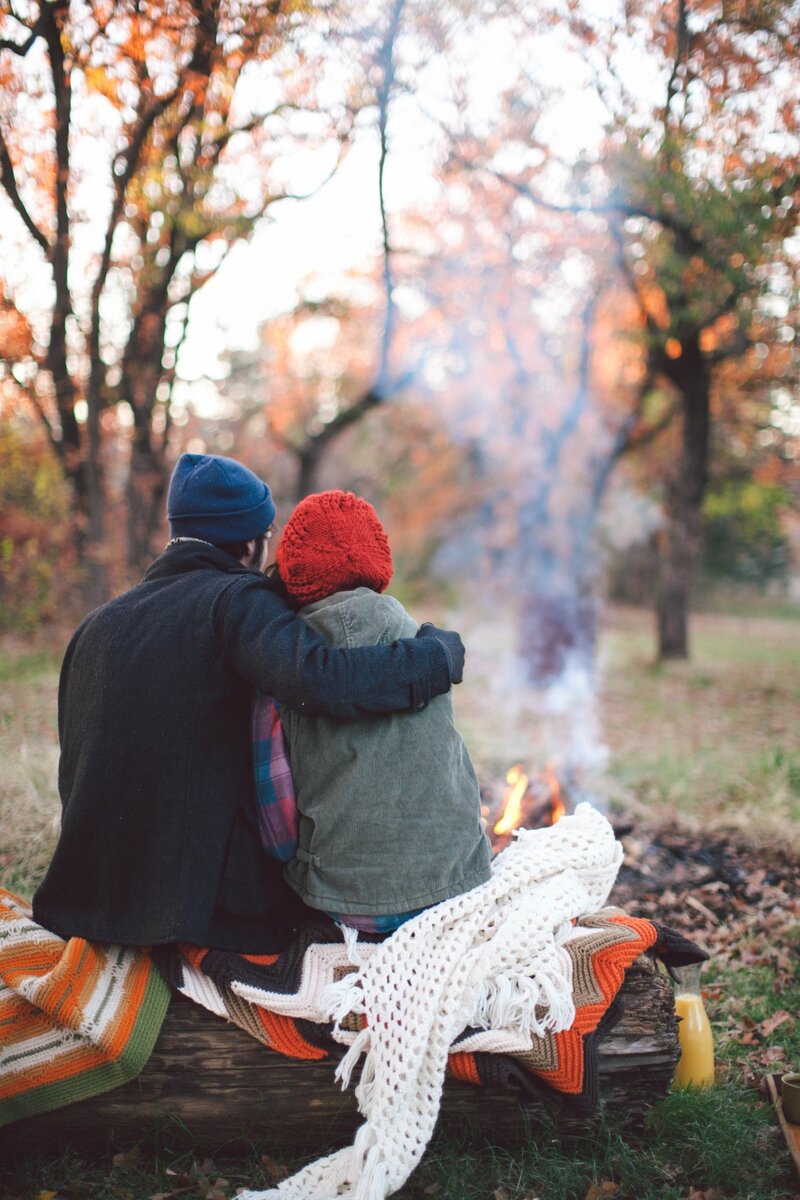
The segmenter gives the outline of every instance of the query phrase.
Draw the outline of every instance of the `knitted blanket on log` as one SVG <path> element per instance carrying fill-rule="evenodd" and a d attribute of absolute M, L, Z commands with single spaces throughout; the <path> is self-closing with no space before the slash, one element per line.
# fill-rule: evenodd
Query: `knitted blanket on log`
<path fill-rule="evenodd" d="M 383 1200 L 401 1187 L 420 1160 L 434 1129 L 451 1048 L 461 1055 L 496 1049 L 518 1056 L 534 1053 L 535 1039 L 548 1040 L 568 1088 L 578 1086 L 575 1075 L 568 1084 L 570 1050 L 556 1039 L 574 1027 L 577 1034 L 598 1025 L 634 956 L 658 940 L 658 931 L 650 923 L 610 917 L 601 933 L 616 925 L 617 940 L 603 970 L 592 960 L 591 981 L 594 1002 L 579 988 L 583 1016 L 576 1027 L 575 965 L 581 959 L 576 945 L 590 940 L 602 928 L 578 921 L 604 905 L 621 863 L 622 851 L 607 820 L 588 804 L 580 804 L 575 813 L 547 829 L 525 830 L 494 860 L 491 880 L 467 893 L 426 910 L 369 951 L 348 935 L 346 945 L 355 968 L 339 979 L 316 980 L 303 997 L 312 1020 L 334 1019 L 334 1037 L 351 1044 L 336 1073 L 346 1087 L 357 1060 L 364 1055 L 356 1096 L 364 1121 L 351 1145 L 317 1160 L 266 1192 L 242 1193 L 239 1200 Z M 296 1017 L 295 995 L 285 1003 L 278 994 L 233 980 L 231 989 L 241 998 Z M 350 1024 L 354 1017 L 364 1024 L 357 1033 Z M 581 1044 L 585 1072 L 586 1041 Z"/>
<path fill-rule="evenodd" d="M 160 968 L 183 994 L 242 1027 L 264 1044 L 289 1057 L 323 1059 L 350 1047 L 338 1073 L 346 1080 L 356 1058 L 367 1053 L 357 1096 L 367 1120 L 347 1158 L 334 1156 L 334 1171 L 345 1189 L 330 1194 L 381 1197 L 397 1189 L 420 1157 L 435 1122 L 445 1069 L 464 1081 L 509 1086 L 524 1098 L 552 1087 L 591 1111 L 597 1099 L 597 1039 L 614 1019 L 614 999 L 630 963 L 649 948 L 673 965 L 706 957 L 694 944 L 654 924 L 611 909 L 601 911 L 621 856 L 608 822 L 587 805 L 549 830 L 525 831 L 494 861 L 492 880 L 475 891 L 423 913 L 387 939 L 347 937 L 325 917 L 313 923 L 280 956 L 243 956 L 219 950 L 186 947 L 158 956 Z M 169 1002 L 169 988 L 149 957 L 134 950 L 60 939 L 36 926 L 24 902 L 0 890 L 0 1125 L 99 1093 L 131 1079 L 146 1062 Z M 328 1180 L 286 1183 L 275 1196 L 325 1196 Z M 386 1131 L 387 1124 L 400 1136 L 401 1152 Z"/>
<path fill-rule="evenodd" d="M 63 940 L 32 921 L 30 907 L 21 899 L 0 888 L 0 1126 L 106 1092 L 136 1077 L 150 1056 L 169 1004 L 170 988 L 149 958 L 130 948 L 93 944 L 78 938 Z"/>

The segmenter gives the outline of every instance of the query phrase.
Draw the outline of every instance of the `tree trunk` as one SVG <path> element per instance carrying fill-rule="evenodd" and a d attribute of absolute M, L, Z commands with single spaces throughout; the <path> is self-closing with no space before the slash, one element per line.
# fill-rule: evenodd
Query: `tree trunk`
<path fill-rule="evenodd" d="M 169 275 L 167 271 L 143 296 L 123 359 L 119 398 L 129 404 L 133 417 L 129 470 L 126 488 L 127 512 L 127 565 L 132 576 L 138 577 L 152 559 L 154 537 L 163 520 L 163 501 L 167 485 L 167 472 L 163 445 L 157 448 L 154 442 L 153 423 L 157 391 L 164 374 L 164 358 Z M 171 261 L 181 252 L 176 246 L 177 238 L 173 237 L 171 244 Z"/>
<path fill-rule="evenodd" d="M 688 621 L 689 600 L 696 556 L 696 515 L 675 500 L 670 504 L 667 519 L 667 526 L 659 540 L 659 556 L 656 601 L 656 610 L 658 641 L 658 661 L 689 658 Z"/>
<path fill-rule="evenodd" d="M 295 492 L 295 498 L 297 502 L 318 489 L 318 475 L 324 455 L 328 446 L 348 428 L 359 423 L 372 409 L 380 406 L 396 391 L 397 387 L 385 393 L 374 387 L 367 390 L 348 408 L 339 411 L 337 415 L 317 432 L 309 435 L 306 439 L 294 452 L 297 458 L 298 470 Z"/>
<path fill-rule="evenodd" d="M 84 597 L 88 608 L 93 609 L 109 599 L 108 550 L 108 532 L 105 521 L 107 505 L 102 457 L 102 443 L 99 405 L 89 407 L 88 416 L 86 475 L 87 488 L 86 501 L 86 550 L 84 564 Z"/>
<path fill-rule="evenodd" d="M 72 491 L 74 506 L 72 529 L 75 549 L 81 572 L 81 597 L 84 610 L 88 611 L 97 607 L 109 598 L 108 559 L 105 524 L 106 500 L 104 474 L 102 468 L 100 431 L 98 416 L 89 411 L 90 430 L 85 438 L 81 438 L 80 429 L 71 407 L 61 410 L 62 427 L 65 431 L 58 449 L 58 458 L 65 478 Z M 64 420 L 66 413 L 73 419 L 68 422 Z"/>
<path fill-rule="evenodd" d="M 687 659 L 689 655 L 688 625 L 691 590 L 700 550 L 702 527 L 702 506 L 708 478 L 710 411 L 710 374 L 700 349 L 697 335 L 684 341 L 678 360 L 666 360 L 663 370 L 680 392 L 682 412 L 681 448 L 675 474 L 668 487 L 666 502 L 666 526 L 660 538 L 656 604 L 659 661 L 670 659 Z"/>
<path fill-rule="evenodd" d="M 265 1049 L 242 1030 L 177 995 L 173 1000 L 151 1059 L 136 1080 L 100 1096 L 0 1129 L 0 1153 L 9 1154 L 71 1146 L 82 1152 L 102 1152 L 110 1145 L 129 1146 L 147 1135 L 174 1150 L 182 1140 L 192 1148 L 218 1152 L 251 1151 L 256 1143 L 314 1153 L 349 1140 L 360 1122 L 352 1089 L 343 1093 L 333 1079 L 334 1063 L 292 1060 Z M 643 956 L 629 968 L 619 995 L 621 1019 L 599 1042 L 600 1095 L 605 1107 L 624 1121 L 637 1120 L 669 1090 L 678 1055 L 677 1028 L 671 983 Z M 449 1080 L 445 1087 L 440 1118 L 444 1126 L 476 1125 L 495 1144 L 525 1136 L 524 1111 L 513 1095 L 495 1088 L 473 1086 Z M 592 1122 L 570 1114 L 568 1106 L 554 1093 L 544 1104 L 563 1115 L 562 1125 L 579 1131 Z"/>
<path fill-rule="evenodd" d="M 127 511 L 127 562 L 132 574 L 138 577 L 152 560 L 156 551 L 154 545 L 155 535 L 161 527 L 164 517 L 164 501 L 167 485 L 167 472 L 163 453 L 153 448 L 150 431 L 147 427 L 141 430 L 135 428 L 131 448 L 129 469 L 126 487 Z"/>
<path fill-rule="evenodd" d="M 294 500 L 298 503 L 307 496 L 319 490 L 317 479 L 324 448 L 324 444 L 310 437 L 297 452 L 297 475 L 294 494 Z"/>

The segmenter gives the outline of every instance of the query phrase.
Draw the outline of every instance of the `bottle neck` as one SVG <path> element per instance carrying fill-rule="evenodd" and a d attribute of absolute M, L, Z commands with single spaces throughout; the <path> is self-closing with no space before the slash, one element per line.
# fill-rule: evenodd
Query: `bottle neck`
<path fill-rule="evenodd" d="M 682 994 L 701 995 L 700 977 L 703 964 L 698 962 L 671 969 L 676 982 L 676 991 Z"/>

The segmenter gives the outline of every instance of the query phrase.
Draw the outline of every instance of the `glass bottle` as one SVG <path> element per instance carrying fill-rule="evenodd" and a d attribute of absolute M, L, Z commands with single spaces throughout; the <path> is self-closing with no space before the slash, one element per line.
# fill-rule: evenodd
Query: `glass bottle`
<path fill-rule="evenodd" d="M 680 1018 L 678 1031 L 680 1048 L 680 1056 L 672 1088 L 708 1087 L 714 1084 L 714 1056 L 712 1032 L 701 994 L 700 983 L 701 962 L 678 968 L 674 968 L 672 974 L 676 981 L 675 1004 L 676 1015 Z"/>

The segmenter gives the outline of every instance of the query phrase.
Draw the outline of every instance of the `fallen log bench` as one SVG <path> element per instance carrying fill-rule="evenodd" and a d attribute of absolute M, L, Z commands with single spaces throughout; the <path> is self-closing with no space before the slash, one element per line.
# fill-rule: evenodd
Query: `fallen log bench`
<path fill-rule="evenodd" d="M 352 1088 L 343 1093 L 333 1079 L 334 1061 L 292 1060 L 264 1048 L 241 1029 L 177 995 L 173 998 L 152 1056 L 136 1080 L 107 1093 L 0 1129 L 0 1156 L 70 1147 L 83 1154 L 127 1147 L 141 1140 L 155 1140 L 169 1150 L 180 1143 L 212 1153 L 235 1152 L 261 1145 L 293 1151 L 314 1151 L 347 1143 L 360 1121 Z M 602 1107 L 628 1121 L 642 1115 L 669 1090 L 678 1056 L 677 1026 L 671 983 L 645 955 L 630 967 L 618 997 L 622 1011 L 618 1024 L 599 1039 L 599 1077 Z M 494 1142 L 514 1141 L 526 1128 L 524 1109 L 509 1092 L 447 1080 L 440 1113 L 442 1124 L 484 1129 Z M 585 1122 L 569 1117 L 566 1123 L 577 1130 Z M 547 1107 L 560 1108 L 555 1094 Z"/>

